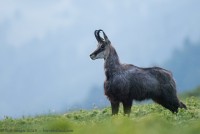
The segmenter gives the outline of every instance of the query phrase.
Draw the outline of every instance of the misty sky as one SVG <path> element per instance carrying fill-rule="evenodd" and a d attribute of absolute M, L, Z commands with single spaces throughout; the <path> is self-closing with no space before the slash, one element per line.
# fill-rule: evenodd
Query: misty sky
<path fill-rule="evenodd" d="M 1 63 L 0 68 L 0 119 L 6 115 L 14 117 L 18 117 L 24 115 L 34 115 L 51 111 L 57 112 L 69 109 L 73 104 L 81 102 L 87 95 L 90 89 L 95 85 L 102 86 L 104 79 L 103 64 L 103 60 L 93 61 L 89 58 L 89 54 L 96 48 L 97 41 L 95 40 L 93 31 L 100 28 L 104 30 L 116 49 L 120 58 L 121 62 L 130 63 L 143 67 L 156 65 L 161 66 L 169 59 L 174 49 L 181 49 L 183 42 L 186 37 L 195 42 L 200 40 L 200 0 L 125 0 L 121 1 L 107 0 L 96 1 L 88 0 L 83 1 L 73 0 L 34 0 L 30 1 L 22 0 L 0 0 L 0 59 Z"/>

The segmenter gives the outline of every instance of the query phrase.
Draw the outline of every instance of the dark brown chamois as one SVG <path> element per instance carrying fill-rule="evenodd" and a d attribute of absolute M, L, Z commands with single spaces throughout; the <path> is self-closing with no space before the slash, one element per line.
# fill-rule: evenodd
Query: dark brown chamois
<path fill-rule="evenodd" d="M 140 100 L 151 99 L 164 107 L 168 109 L 172 112 L 178 112 L 178 108 L 185 108 L 186 110 L 186 105 L 179 101 L 176 90 L 176 85 L 171 72 L 167 70 L 157 67 L 146 68 L 142 68 L 129 64 L 121 64 L 118 56 L 116 51 L 112 45 L 110 41 L 106 35 L 102 30 L 95 30 L 95 36 L 98 42 L 97 48 L 90 56 L 92 60 L 99 59 L 104 59 L 105 63 L 104 62 L 104 67 L 106 78 L 104 84 L 104 88 L 105 94 L 111 102 L 112 110 L 113 115 L 118 113 L 119 107 L 119 103 L 122 102 L 124 110 L 124 114 L 128 114 L 129 115 L 131 111 L 132 101 L 135 100 L 142 101 Z M 104 38 L 100 37 L 100 32 L 104 33 L 103 34 Z"/>

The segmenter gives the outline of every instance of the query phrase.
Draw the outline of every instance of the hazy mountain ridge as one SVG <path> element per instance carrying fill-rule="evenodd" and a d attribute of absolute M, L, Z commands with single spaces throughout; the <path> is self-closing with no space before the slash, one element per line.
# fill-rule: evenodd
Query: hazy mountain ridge
<path fill-rule="evenodd" d="M 185 39 L 183 47 L 179 50 L 175 50 L 171 57 L 166 63 L 165 65 L 167 69 L 171 70 L 173 72 L 175 79 L 177 83 L 178 91 L 182 91 L 189 90 L 195 88 L 200 85 L 200 45 L 200 41 L 195 43 L 190 41 L 189 39 Z"/>

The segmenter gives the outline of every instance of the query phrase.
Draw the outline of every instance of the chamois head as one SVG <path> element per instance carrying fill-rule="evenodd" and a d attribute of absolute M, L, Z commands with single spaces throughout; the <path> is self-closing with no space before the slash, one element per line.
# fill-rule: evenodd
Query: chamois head
<path fill-rule="evenodd" d="M 101 30 L 95 30 L 94 34 L 98 42 L 97 47 L 97 49 L 91 54 L 90 55 L 90 56 L 92 60 L 99 59 L 106 59 L 108 57 L 109 53 L 109 47 L 111 43 L 106 35 L 103 30 L 99 29 Z M 100 36 L 100 32 L 102 32 L 104 37 L 103 38 Z"/>

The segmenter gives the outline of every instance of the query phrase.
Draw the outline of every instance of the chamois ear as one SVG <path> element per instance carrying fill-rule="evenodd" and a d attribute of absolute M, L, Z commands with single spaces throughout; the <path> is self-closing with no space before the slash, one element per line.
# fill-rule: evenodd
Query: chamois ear
<path fill-rule="evenodd" d="M 100 29 L 101 30 L 98 30 L 103 32 L 104 40 L 106 43 L 110 44 L 111 43 L 104 31 Z"/>

